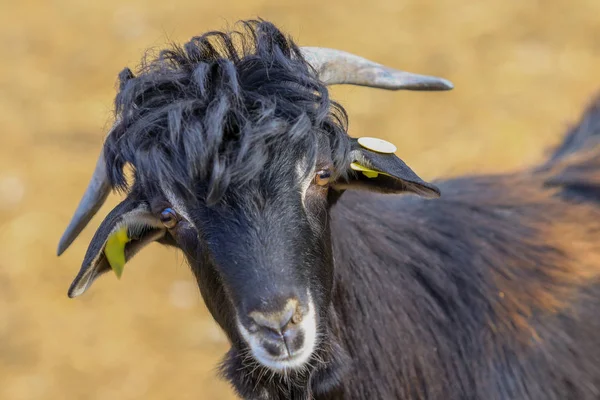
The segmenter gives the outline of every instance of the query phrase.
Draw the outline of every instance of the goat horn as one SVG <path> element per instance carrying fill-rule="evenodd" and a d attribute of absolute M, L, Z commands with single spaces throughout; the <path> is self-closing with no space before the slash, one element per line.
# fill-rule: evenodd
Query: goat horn
<path fill-rule="evenodd" d="M 85 192 L 71 220 L 59 242 L 57 253 L 60 256 L 70 245 L 85 227 L 103 204 L 110 193 L 111 189 L 106 170 L 104 152 L 101 150 L 93 175 Z"/>
<path fill-rule="evenodd" d="M 392 90 L 439 91 L 453 89 L 453 84 L 448 80 L 441 78 L 416 74 L 392 69 L 364 58 L 341 50 L 316 47 L 300 47 L 303 56 L 317 72 L 319 79 L 328 85 L 347 84 Z"/>

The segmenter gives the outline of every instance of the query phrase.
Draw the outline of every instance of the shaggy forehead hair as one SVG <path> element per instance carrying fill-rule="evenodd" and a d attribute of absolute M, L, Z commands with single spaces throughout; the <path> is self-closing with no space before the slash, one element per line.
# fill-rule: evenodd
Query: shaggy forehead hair
<path fill-rule="evenodd" d="M 346 134 L 347 116 L 342 107 L 329 99 L 327 87 L 313 76 L 312 68 L 303 58 L 296 44 L 280 32 L 273 24 L 261 20 L 242 23 L 242 30 L 229 33 L 211 32 L 193 38 L 182 47 L 177 46 L 161 51 L 157 57 L 143 63 L 137 76 L 127 68 L 119 74 L 120 87 L 115 103 L 118 122 L 105 142 L 106 161 L 112 187 L 128 190 L 123 168 L 128 163 L 134 166 L 136 181 L 145 186 L 158 183 L 193 195 L 194 184 L 206 184 L 205 199 L 209 204 L 218 202 L 230 185 L 244 185 L 257 178 L 275 155 L 307 156 L 309 163 L 315 163 L 318 142 L 329 144 L 334 170 L 341 171 L 348 161 L 349 145 Z"/>

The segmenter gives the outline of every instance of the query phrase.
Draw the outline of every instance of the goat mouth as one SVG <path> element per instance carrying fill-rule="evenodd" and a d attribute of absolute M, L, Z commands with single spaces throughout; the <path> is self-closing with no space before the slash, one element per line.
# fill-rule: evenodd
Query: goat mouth
<path fill-rule="evenodd" d="M 312 349 L 307 351 L 304 349 L 295 354 L 283 357 L 272 357 L 264 355 L 259 357 L 255 354 L 255 359 L 264 366 L 276 372 L 285 373 L 303 368 L 309 361 L 313 353 Z"/>
<path fill-rule="evenodd" d="M 288 347 L 288 343 L 283 339 L 287 351 L 280 355 L 274 356 L 265 345 L 262 337 L 258 334 L 250 333 L 238 320 L 238 327 L 242 337 L 249 347 L 253 359 L 263 366 L 275 372 L 282 373 L 287 373 L 296 370 L 302 370 L 309 362 L 316 351 L 318 339 L 316 318 L 314 306 L 311 301 L 308 308 L 309 310 L 303 319 L 299 326 L 299 331 L 303 341 L 302 345 L 291 352 Z"/>

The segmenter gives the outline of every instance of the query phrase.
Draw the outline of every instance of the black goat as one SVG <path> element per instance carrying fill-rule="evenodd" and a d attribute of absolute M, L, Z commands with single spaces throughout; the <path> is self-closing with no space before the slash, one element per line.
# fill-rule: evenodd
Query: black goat
<path fill-rule="evenodd" d="M 243 33 L 212 32 L 160 54 L 135 76 L 128 68 L 120 76 L 120 90 L 116 99 L 117 121 L 108 136 L 92 182 L 60 244 L 59 254 L 67 248 L 114 187 L 124 190 L 128 197 L 106 217 L 92 240 L 81 269 L 69 291 L 71 298 L 84 292 L 99 275 L 113 268 L 118 273 L 140 248 L 154 240 L 184 251 L 208 308 L 232 344 L 221 370 L 241 397 L 252 399 L 572 399 L 600 399 L 600 284 L 600 206 L 600 155 L 596 145 L 600 136 L 600 101 L 595 102 L 548 162 L 533 169 L 505 175 L 468 177 L 438 182 L 443 197 L 432 201 L 399 192 L 437 198 L 440 189 L 423 181 L 393 154 L 348 137 L 344 109 L 329 99 L 326 84 L 346 83 L 391 89 L 450 90 L 448 81 L 398 72 L 341 51 L 299 47 L 266 21 L 249 21 Z M 128 187 L 122 170 L 127 163 L 134 168 L 133 184 Z"/>

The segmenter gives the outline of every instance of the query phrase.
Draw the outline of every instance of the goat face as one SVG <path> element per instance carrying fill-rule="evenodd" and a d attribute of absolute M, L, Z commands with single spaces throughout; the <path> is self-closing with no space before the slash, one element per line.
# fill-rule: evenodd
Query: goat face
<path fill-rule="evenodd" d="M 181 248 L 194 272 L 207 307 L 237 350 L 249 349 L 254 360 L 277 372 L 304 368 L 327 331 L 334 272 L 328 210 L 347 188 L 367 189 L 388 193 L 409 192 L 432 197 L 440 195 L 436 187 L 423 181 L 392 152 L 366 145 L 346 135 L 344 110 L 329 100 L 325 83 L 315 78 L 299 50 L 270 24 L 262 22 L 252 34 L 256 54 L 235 53 L 229 36 L 213 34 L 231 54 L 218 54 L 207 37 L 194 40 L 181 51 L 159 59 L 137 78 L 127 69 L 121 75 L 121 89 L 117 98 L 118 120 L 108 136 L 91 184 L 58 248 L 61 254 L 90 219 L 113 187 L 127 188 L 127 198 L 104 219 L 90 244 L 81 269 L 68 292 L 71 298 L 85 292 L 96 278 L 112 268 L 119 276 L 123 267 L 144 245 L 154 241 Z M 345 57 L 344 69 L 358 60 L 363 64 L 360 70 L 378 78 L 380 83 L 369 82 L 363 75 L 356 84 L 393 88 L 448 89 L 444 81 L 403 73 L 396 79 L 389 69 L 378 75 L 382 66 L 374 63 L 371 71 L 363 65 L 369 61 L 337 52 L 334 58 Z M 353 83 L 346 69 L 337 78 L 330 69 L 323 72 L 331 82 Z M 133 186 L 126 187 L 122 168 L 126 162 L 134 166 Z M 307 53 L 315 64 L 315 49 Z"/>
<path fill-rule="evenodd" d="M 323 318 L 332 283 L 332 266 L 329 230 L 327 223 L 327 182 L 331 162 L 320 161 L 311 166 L 292 148 L 288 147 L 268 161 L 260 175 L 246 185 L 229 188 L 219 203 L 212 205 L 198 199 L 187 203 L 172 195 L 168 206 L 187 216 L 179 218 L 186 230 L 169 234 L 185 253 L 198 281 L 201 291 L 212 314 L 233 341 L 249 347 L 254 358 L 263 365 L 279 372 L 302 366 L 310 357 L 316 345 L 319 320 Z"/>

